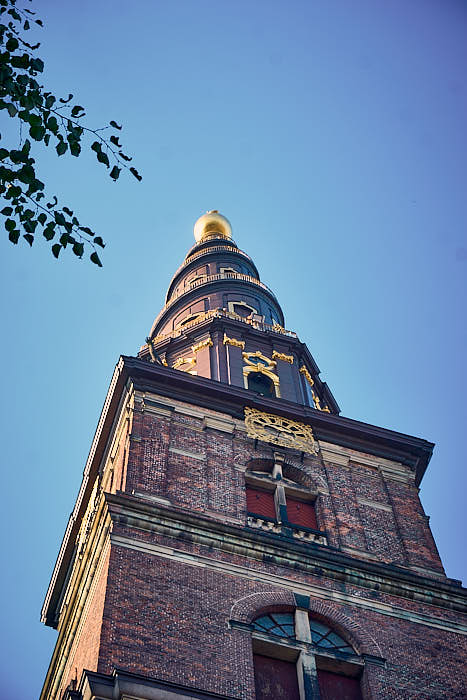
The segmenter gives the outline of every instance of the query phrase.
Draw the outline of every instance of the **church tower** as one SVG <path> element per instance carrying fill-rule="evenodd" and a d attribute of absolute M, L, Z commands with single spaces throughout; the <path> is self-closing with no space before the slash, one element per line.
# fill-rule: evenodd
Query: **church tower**
<path fill-rule="evenodd" d="M 77 500 L 66 530 L 43 607 L 41 621 L 57 629 L 58 637 L 41 696 L 45 700 L 360 700 L 464 698 L 466 589 L 446 576 L 417 492 L 434 446 L 427 441 L 343 417 L 308 348 L 287 325 L 276 295 L 261 281 L 255 262 L 235 244 L 228 219 L 212 210 L 194 224 L 195 243 L 171 280 L 163 307 L 137 357 L 119 357 L 91 447 Z"/>

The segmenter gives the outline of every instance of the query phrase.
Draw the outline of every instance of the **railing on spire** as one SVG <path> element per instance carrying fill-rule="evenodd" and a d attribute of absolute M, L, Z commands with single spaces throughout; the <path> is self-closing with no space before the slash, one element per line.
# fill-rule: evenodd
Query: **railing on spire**
<path fill-rule="evenodd" d="M 233 312 L 228 311 L 225 309 L 218 308 L 197 314 L 195 318 L 179 326 L 172 331 L 164 334 L 159 334 L 152 339 L 153 344 L 157 344 L 171 338 L 176 338 L 195 326 L 208 320 L 214 318 L 226 318 L 244 323 L 257 330 L 277 333 L 288 337 L 297 338 L 297 334 L 282 327 L 278 324 L 268 324 L 264 322 L 243 317 Z"/>

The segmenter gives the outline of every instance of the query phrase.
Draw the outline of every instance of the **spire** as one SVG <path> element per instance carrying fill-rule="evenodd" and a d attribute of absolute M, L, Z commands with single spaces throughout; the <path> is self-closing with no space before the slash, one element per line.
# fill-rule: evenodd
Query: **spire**
<path fill-rule="evenodd" d="M 202 215 L 194 225 L 195 242 L 170 282 L 164 306 L 155 320 L 145 346 L 141 347 L 140 356 L 152 362 L 160 362 L 170 368 L 248 389 L 260 394 L 304 404 L 319 410 L 337 413 L 338 407 L 327 386 L 320 380 L 318 368 L 307 348 L 299 340 L 295 332 L 286 330 L 283 312 L 274 292 L 261 281 L 256 265 L 249 255 L 240 249 L 232 238 L 232 229 L 229 220 L 215 209 Z"/>

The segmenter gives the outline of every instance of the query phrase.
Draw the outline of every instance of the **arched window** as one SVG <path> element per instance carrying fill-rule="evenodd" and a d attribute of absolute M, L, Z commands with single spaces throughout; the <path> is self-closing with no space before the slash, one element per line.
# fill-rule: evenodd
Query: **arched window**
<path fill-rule="evenodd" d="M 293 612 L 270 612 L 261 615 L 253 621 L 252 628 L 253 654 L 255 677 L 256 700 L 274 700 L 279 697 L 294 700 L 362 700 L 360 685 L 360 678 L 364 663 L 350 644 L 341 635 L 325 622 L 311 615 L 306 610 L 298 609 Z"/>
<path fill-rule="evenodd" d="M 272 380 L 264 374 L 260 372 L 253 372 L 248 375 L 248 389 L 256 392 L 263 396 L 275 398 L 276 394 L 274 384 Z"/>

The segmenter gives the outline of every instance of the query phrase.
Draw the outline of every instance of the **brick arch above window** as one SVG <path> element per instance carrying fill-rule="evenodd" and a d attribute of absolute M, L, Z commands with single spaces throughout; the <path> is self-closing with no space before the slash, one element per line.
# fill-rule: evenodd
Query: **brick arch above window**
<path fill-rule="evenodd" d="M 338 607 L 316 598 L 310 598 L 308 608 L 312 616 L 332 627 L 360 654 L 366 654 L 377 657 L 383 657 L 382 651 L 377 643 L 371 636 L 366 629 L 353 619 L 344 614 Z M 253 593 L 242 598 L 233 604 L 230 613 L 230 620 L 247 624 L 251 624 L 255 618 L 266 612 L 280 609 L 284 610 L 299 607 L 293 591 L 281 591 L 273 590 Z"/>
<path fill-rule="evenodd" d="M 264 612 L 265 613 L 275 609 L 288 609 L 293 610 L 296 606 L 295 598 L 293 592 L 273 590 L 274 591 L 263 591 L 250 594 L 240 599 L 233 604 L 230 613 L 230 620 L 250 624 L 253 620 Z"/>

